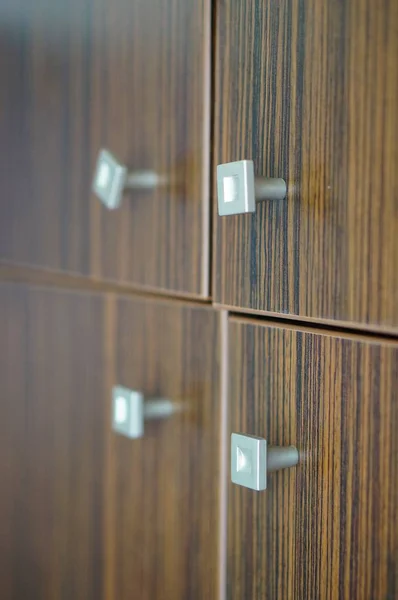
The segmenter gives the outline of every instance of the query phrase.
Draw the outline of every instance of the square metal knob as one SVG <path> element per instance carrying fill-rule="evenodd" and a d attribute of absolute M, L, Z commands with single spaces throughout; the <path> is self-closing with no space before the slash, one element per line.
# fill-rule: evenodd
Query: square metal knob
<path fill-rule="evenodd" d="M 267 473 L 274 471 L 291 467 L 297 465 L 299 460 L 299 454 L 297 448 L 293 446 L 279 446 L 269 447 L 265 439 L 255 436 L 233 433 L 231 436 L 231 481 L 236 484 L 258 491 L 267 489 Z"/>
<path fill-rule="evenodd" d="M 108 209 L 115 209 L 119 207 L 122 201 L 122 196 L 126 181 L 127 173 L 127 168 L 118 162 L 112 154 L 104 149 L 99 152 L 93 183 L 93 191 Z"/>
<path fill-rule="evenodd" d="M 145 191 L 152 190 L 160 186 L 164 186 L 168 184 L 167 177 L 159 175 L 155 172 L 150 170 L 145 170 L 129 172 L 126 166 L 119 163 L 113 155 L 107 149 L 102 149 L 99 153 L 92 185 L 92 190 L 106 207 L 111 210 L 119 208 L 122 204 L 123 194 L 126 189 Z"/>
<path fill-rule="evenodd" d="M 255 211 L 255 182 L 253 161 L 244 160 L 217 165 L 218 208 L 220 216 L 232 215 L 246 213 Z"/>
<path fill-rule="evenodd" d="M 220 216 L 235 215 L 255 212 L 257 202 L 264 200 L 282 200 L 286 197 L 287 189 L 286 183 L 283 179 L 279 178 L 255 177 L 253 161 L 248 160 L 239 161 L 221 164 L 217 166 L 218 211 Z"/>
<path fill-rule="evenodd" d="M 144 421 L 150 420 L 165 419 L 182 409 L 180 405 L 168 399 L 162 398 L 153 398 L 147 399 L 142 392 L 119 386 L 114 386 L 112 392 L 112 429 L 116 432 L 127 437 L 134 439 L 144 436 Z"/>
<path fill-rule="evenodd" d="M 265 490 L 267 486 L 267 440 L 249 435 L 244 435 L 233 433 L 231 436 L 231 481 L 236 484 L 256 490 Z"/>
<path fill-rule="evenodd" d="M 141 392 L 133 390 L 120 386 L 115 386 L 112 391 L 113 408 L 112 417 L 112 429 L 118 433 L 133 439 L 142 437 L 144 433 L 144 396 Z"/>

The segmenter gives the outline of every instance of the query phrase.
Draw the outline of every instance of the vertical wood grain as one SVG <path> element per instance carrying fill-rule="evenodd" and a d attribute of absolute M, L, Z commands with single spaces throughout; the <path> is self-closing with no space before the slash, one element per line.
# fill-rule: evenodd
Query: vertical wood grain
<path fill-rule="evenodd" d="M 103 326 L 103 299 L 99 296 L 37 291 L 22 286 L 2 285 L 0 289 L 1 355 L 0 365 L 1 393 L 0 477 L 1 481 L 0 522 L 1 534 L 0 547 L 0 586 L 2 597 L 20 599 L 72 598 L 97 600 L 103 597 L 104 534 L 101 519 L 104 503 L 103 477 L 104 457 L 104 421 L 108 418 L 107 397 L 102 372 L 105 362 L 105 342 Z"/>
<path fill-rule="evenodd" d="M 0 226 L 0 260 L 87 276 L 92 278 L 198 296 L 209 295 L 209 201 L 210 55 L 210 2 L 142 0 L 72 0 L 66 4 L 60 1 L 7 0 L 2 9 L 0 75 L 0 143 L 5 165 L 1 175 Z M 90 192 L 96 157 L 103 145 L 132 170 L 149 169 L 169 177 L 170 187 L 151 192 L 126 194 L 122 207 L 115 211 L 107 211 Z"/>
<path fill-rule="evenodd" d="M 0 454 L 0 586 L 2 598 L 42 600 L 58 598 L 89 600 L 136 598 L 147 600 L 218 598 L 219 516 L 219 381 L 220 337 L 219 314 L 209 308 L 100 294 L 49 290 L 14 284 L 1 284 L 0 289 L 0 375 L 1 385 Z M 144 439 L 129 440 L 111 432 L 111 387 L 117 383 L 141 390 L 150 396 L 166 396 L 181 404 L 181 412 L 167 421 L 146 423 Z"/>
<path fill-rule="evenodd" d="M 116 380 L 122 385 L 141 390 L 147 395 L 170 398 L 181 405 L 182 411 L 167 421 L 146 423 L 144 437 L 131 443 L 119 436 L 113 436 L 110 445 L 110 486 L 114 491 L 114 506 L 109 517 L 107 544 L 113 555 L 115 573 L 111 596 L 121 600 L 133 598 L 148 599 L 216 599 L 218 595 L 219 519 L 220 373 L 220 318 L 218 313 L 209 309 L 180 308 L 165 304 L 119 300 L 117 306 L 117 357 Z"/>
<path fill-rule="evenodd" d="M 397 177 L 398 151 L 398 71 L 396 67 L 398 52 L 398 3 L 389 1 L 356 0 L 344 3 L 334 0 L 315 0 L 232 2 L 217 3 L 216 21 L 215 94 L 214 131 L 215 136 L 214 171 L 217 164 L 242 159 L 253 159 L 257 176 L 284 177 L 289 184 L 288 198 L 282 202 L 260 202 L 255 214 L 221 218 L 215 215 L 214 294 L 217 302 L 225 305 L 271 313 L 337 321 L 394 331 L 398 331 L 398 181 Z M 214 211 L 217 204 L 214 187 Z"/>
<path fill-rule="evenodd" d="M 349 338 L 338 335 L 231 320 L 229 331 L 229 373 L 230 431 L 265 437 L 270 445 L 296 445 L 300 454 L 300 464 L 295 468 L 270 474 L 267 491 L 259 492 L 229 484 L 228 573 L 228 599 L 318 598 L 357 600 L 394 599 L 398 591 L 398 524 L 396 508 L 398 504 L 398 445 L 396 433 L 398 422 L 398 345 L 373 338 Z"/>

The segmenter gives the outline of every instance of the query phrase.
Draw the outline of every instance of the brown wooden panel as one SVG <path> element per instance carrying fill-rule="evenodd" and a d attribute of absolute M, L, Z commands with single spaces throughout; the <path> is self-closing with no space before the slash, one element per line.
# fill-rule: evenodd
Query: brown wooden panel
<path fill-rule="evenodd" d="M 38 291 L 10 284 L 0 286 L 0 377 L 1 383 L 0 456 L 0 531 L 0 582 L 1 596 L 6 599 L 30 598 L 39 600 L 60 598 L 99 599 L 103 597 L 105 540 L 101 517 L 105 500 L 103 481 L 105 450 L 104 426 L 108 424 L 107 397 L 107 347 L 104 299 L 99 296 Z"/>
<path fill-rule="evenodd" d="M 215 137 L 214 170 L 216 164 L 243 159 L 252 159 L 258 176 L 284 177 L 290 186 L 286 202 L 261 202 L 253 215 L 216 218 L 214 293 L 218 303 L 272 313 L 364 324 L 397 331 L 398 327 L 398 114 L 398 71 L 396 67 L 398 52 L 398 3 L 389 1 L 356 0 L 349 2 L 334 0 L 297 0 L 238 2 L 229 1 L 217 3 L 215 101 L 214 127 Z"/>
<path fill-rule="evenodd" d="M 2 598 L 30 599 L 70 598 L 79 599 L 124 598 L 157 599 L 216 598 L 218 579 L 219 314 L 207 308 L 96 294 L 46 290 L 12 284 L 0 285 L 0 368 L 2 417 L 0 421 L 0 586 Z M 132 386 L 152 395 L 165 395 L 182 403 L 182 412 L 166 421 L 150 423 L 142 440 L 129 440 L 113 434 L 110 429 L 111 387 L 116 383 Z"/>
<path fill-rule="evenodd" d="M 0 140 L 3 163 L 0 211 L 0 259 L 104 279 L 199 296 L 208 296 L 208 230 L 209 96 L 210 16 L 209 1 L 162 0 L 91 0 L 51 1 L 7 0 L 3 4 L 0 49 Z M 152 169 L 173 181 L 168 190 L 126 195 L 123 206 L 115 211 L 107 211 L 89 191 L 98 150 L 104 145 L 133 170 Z"/>
<path fill-rule="evenodd" d="M 174 399 L 184 406 L 183 412 L 169 421 L 147 425 L 144 439 L 131 442 L 114 435 L 108 456 L 108 471 L 110 475 L 110 489 L 114 490 L 107 515 L 110 534 L 107 541 L 110 561 L 110 597 L 124 599 L 138 598 L 149 599 L 216 599 L 218 595 L 218 489 L 220 409 L 219 368 L 220 353 L 219 314 L 211 309 L 177 308 L 159 303 L 131 302 L 121 300 L 118 304 L 118 332 L 117 365 L 113 379 L 126 386 L 141 389 L 150 396 L 159 395 Z"/>
<path fill-rule="evenodd" d="M 231 321 L 229 331 L 229 381 L 230 431 L 265 437 L 271 445 L 296 445 L 300 453 L 300 464 L 295 468 L 269 475 L 267 490 L 260 493 L 229 483 L 228 496 L 228 599 L 301 599 L 393 600 L 398 594 L 398 461 L 398 344 L 370 338 L 348 338 L 323 332 Z"/>

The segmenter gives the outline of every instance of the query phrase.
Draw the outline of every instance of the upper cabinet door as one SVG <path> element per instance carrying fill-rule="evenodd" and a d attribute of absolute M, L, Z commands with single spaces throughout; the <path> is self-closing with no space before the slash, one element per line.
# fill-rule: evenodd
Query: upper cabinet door
<path fill-rule="evenodd" d="M 267 474 L 266 490 L 258 491 L 230 483 L 228 490 L 228 600 L 325 600 L 390 600 L 397 598 L 398 582 L 397 536 L 398 452 L 398 345 L 374 338 L 340 336 L 336 334 L 232 320 L 229 329 L 229 388 L 230 432 L 267 439 L 268 465 L 273 446 L 296 446 L 300 459 L 297 466 Z M 241 438 L 235 448 L 235 464 L 239 467 L 233 476 L 246 485 L 251 476 L 256 477 L 256 454 L 250 451 L 253 438 Z M 258 475 L 265 477 L 264 464 Z"/>
<path fill-rule="evenodd" d="M 59 0 L 35 2 L 7 0 L 0 12 L 2 24 L 0 74 L 0 139 L 2 159 L 0 218 L 0 260 L 61 271 L 148 288 L 200 296 L 208 296 L 208 198 L 210 106 L 210 0 Z M 120 208 L 108 210 L 90 190 L 100 148 L 106 148 L 132 173 L 151 172 L 159 184 L 142 190 L 139 185 L 125 193 Z"/>
<path fill-rule="evenodd" d="M 264 312 L 347 323 L 383 330 L 398 331 L 398 68 L 398 6 L 396 2 L 317 0 L 255 0 L 248 2 L 228 0 L 217 3 L 215 63 L 214 173 L 217 165 L 242 159 L 253 160 L 255 176 L 284 178 L 288 186 L 287 199 L 258 202 L 253 214 L 219 217 L 216 213 L 214 292 L 217 303 Z"/>

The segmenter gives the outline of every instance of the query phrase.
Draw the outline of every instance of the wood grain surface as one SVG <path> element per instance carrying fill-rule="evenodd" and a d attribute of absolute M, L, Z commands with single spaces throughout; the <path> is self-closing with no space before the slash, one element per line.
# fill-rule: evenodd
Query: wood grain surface
<path fill-rule="evenodd" d="M 295 328 L 231 320 L 229 330 L 229 383 L 230 431 L 265 437 L 270 445 L 296 445 L 301 456 L 298 467 L 270 474 L 267 491 L 257 492 L 230 483 L 228 491 L 228 599 L 273 599 L 394 600 L 398 593 L 398 436 L 398 345 L 377 338 L 353 337 Z"/>
<path fill-rule="evenodd" d="M 122 385 L 140 389 L 150 396 L 164 396 L 180 403 L 183 411 L 168 421 L 149 423 L 144 438 L 130 443 L 121 437 L 114 436 L 107 459 L 108 487 L 113 491 L 107 513 L 109 535 L 106 544 L 108 551 L 108 597 L 124 600 L 135 598 L 146 600 L 218 599 L 218 541 L 220 400 L 219 377 L 220 352 L 219 313 L 205 308 L 177 308 L 173 305 L 149 304 L 144 302 L 133 304 L 121 300 L 118 305 L 117 339 L 117 365 L 112 377 Z"/>
<path fill-rule="evenodd" d="M 104 581 L 105 535 L 102 516 L 104 506 L 105 428 L 109 426 L 106 385 L 108 344 L 106 340 L 104 298 L 99 296 L 39 291 L 16 285 L 1 284 L 0 289 L 0 378 L 1 382 L 0 457 L 0 583 L 1 597 L 6 600 L 75 598 L 79 600 L 99 600 L 103 597 Z"/>
<path fill-rule="evenodd" d="M 215 147 L 213 169 L 219 163 L 252 158 L 257 176 L 284 177 L 288 183 L 287 201 L 258 203 L 255 214 L 221 218 L 216 215 L 214 278 L 214 295 L 219 304 L 272 313 L 348 322 L 398 332 L 398 68 L 398 3 L 391 1 L 354 0 L 349 2 L 334 0 L 297 0 L 238 2 L 228 0 L 217 3 L 214 125 Z M 216 191 L 214 186 L 214 209 L 216 214 Z"/>
<path fill-rule="evenodd" d="M 0 287 L 0 376 L 1 384 L 0 455 L 0 587 L 3 600 L 105 599 L 176 600 L 217 598 L 218 567 L 219 339 L 219 315 L 212 309 L 106 295 L 49 290 L 4 283 Z M 129 440 L 110 432 L 111 388 L 116 383 L 137 388 L 152 396 L 162 395 L 181 403 L 181 412 L 166 421 L 149 423 L 142 440 Z"/>
<path fill-rule="evenodd" d="M 16 282 L 34 285 L 35 286 L 54 287 L 58 289 L 64 289 L 96 292 L 120 294 L 125 297 L 130 296 L 137 297 L 166 299 L 167 301 L 174 300 L 178 302 L 191 303 L 197 307 L 199 303 L 203 306 L 212 304 L 210 298 L 199 298 L 194 294 L 178 292 L 178 297 L 172 292 L 165 289 L 159 290 L 153 289 L 149 290 L 140 287 L 115 281 L 107 281 L 85 277 L 84 275 L 77 275 L 59 271 L 16 265 L 8 263 L 0 263 L 0 282 Z"/>
<path fill-rule="evenodd" d="M 144 287 L 207 296 L 209 292 L 209 229 L 210 31 L 210 0 L 89 0 L 53 1 L 5 0 L 1 7 L 0 44 L 0 146 L 2 157 L 0 213 L 0 259 L 15 263 L 47 268 Z M 105 146 L 132 170 L 150 169 L 169 178 L 170 186 L 151 192 L 127 193 L 120 209 L 108 212 L 90 192 L 97 154 Z"/>

